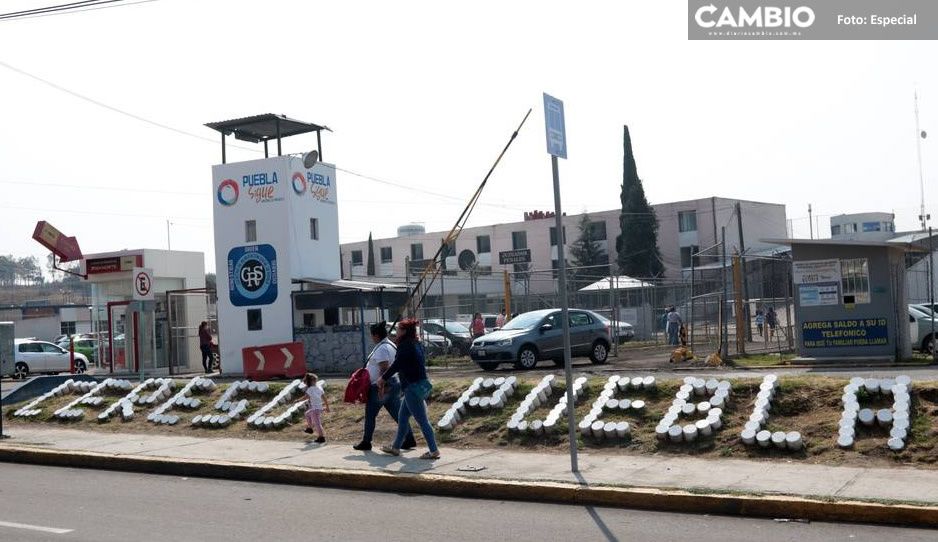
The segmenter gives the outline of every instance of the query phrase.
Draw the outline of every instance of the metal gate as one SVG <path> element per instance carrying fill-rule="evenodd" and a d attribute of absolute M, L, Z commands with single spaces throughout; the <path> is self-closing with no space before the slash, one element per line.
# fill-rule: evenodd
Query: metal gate
<path fill-rule="evenodd" d="M 198 328 L 202 321 L 207 321 L 214 340 L 212 352 L 214 370 L 220 370 L 220 360 L 218 347 L 219 341 L 217 318 L 216 290 L 207 288 L 166 291 L 167 307 L 165 322 L 158 322 L 158 327 L 162 327 L 164 339 L 168 344 L 170 374 L 178 374 L 202 370 L 199 346 Z"/>

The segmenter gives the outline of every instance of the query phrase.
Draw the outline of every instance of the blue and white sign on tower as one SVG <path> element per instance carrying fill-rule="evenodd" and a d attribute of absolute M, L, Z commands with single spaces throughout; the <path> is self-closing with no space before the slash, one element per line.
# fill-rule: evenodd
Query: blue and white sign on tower
<path fill-rule="evenodd" d="M 544 103 L 546 136 L 547 142 L 547 150 L 550 155 L 565 159 L 567 158 L 567 152 L 565 132 L 564 111 L 562 101 L 544 93 L 543 95 Z"/>
<path fill-rule="evenodd" d="M 235 247 L 230 250 L 228 256 L 228 279 L 230 300 L 233 306 L 250 306 L 269 305 L 277 299 L 278 292 L 277 283 L 277 261 L 275 248 L 267 243 L 258 245 Z"/>

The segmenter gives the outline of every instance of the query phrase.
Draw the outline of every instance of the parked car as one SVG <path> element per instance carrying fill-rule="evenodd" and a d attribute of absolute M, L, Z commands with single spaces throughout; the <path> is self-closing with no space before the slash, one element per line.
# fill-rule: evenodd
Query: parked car
<path fill-rule="evenodd" d="M 563 334 L 560 309 L 545 309 L 519 314 L 499 330 L 475 339 L 470 349 L 470 356 L 484 371 L 494 371 L 501 363 L 512 363 L 517 369 L 533 369 L 540 359 L 549 359 L 558 365 L 563 365 Z M 598 314 L 588 310 L 572 309 L 569 313 L 571 355 L 576 356 L 588 355 L 593 364 L 601 364 L 606 362 L 610 345 L 610 340 L 607 326 Z"/>
<path fill-rule="evenodd" d="M 450 320 L 445 320 L 445 328 L 443 319 L 429 319 L 423 321 L 421 325 L 422 329 L 429 333 L 442 336 L 449 340 L 456 351 L 463 355 L 467 355 L 471 346 L 472 340 L 471 333 L 468 327 L 458 322 Z"/>
<path fill-rule="evenodd" d="M 427 355 L 440 355 L 448 353 L 452 347 L 452 343 L 446 337 L 428 332 L 422 329 L 422 326 L 418 326 L 418 336 L 425 349 Z M 388 334 L 392 339 L 396 337 L 396 329 L 389 329 Z"/>
<path fill-rule="evenodd" d="M 97 352 L 97 347 L 98 343 L 95 339 L 87 338 L 79 338 L 77 335 L 74 339 L 74 350 L 76 353 L 80 353 L 93 362 L 96 362 Z M 61 348 L 67 351 L 69 348 L 69 339 L 67 338 L 56 343 Z"/>
<path fill-rule="evenodd" d="M 616 325 L 618 340 L 619 344 L 632 340 L 634 337 L 634 329 L 632 325 L 626 322 L 621 321 L 617 321 Z M 597 315 L 605 324 L 609 329 L 610 338 L 614 337 L 614 331 L 611 325 L 611 321 L 602 315 Z"/>
<path fill-rule="evenodd" d="M 32 373 L 50 373 L 69 372 L 71 368 L 71 362 L 69 352 L 49 342 L 26 339 L 16 339 L 14 343 L 16 347 L 13 378 L 25 379 Z M 77 351 L 74 355 L 76 373 L 84 373 L 89 365 L 88 358 Z"/>
<path fill-rule="evenodd" d="M 932 323 L 935 318 L 934 314 L 927 308 L 914 305 L 909 305 L 908 310 L 910 326 L 910 335 L 912 347 L 921 351 L 931 354 L 934 343 L 932 339 L 932 328 L 938 330 L 938 320 Z"/>

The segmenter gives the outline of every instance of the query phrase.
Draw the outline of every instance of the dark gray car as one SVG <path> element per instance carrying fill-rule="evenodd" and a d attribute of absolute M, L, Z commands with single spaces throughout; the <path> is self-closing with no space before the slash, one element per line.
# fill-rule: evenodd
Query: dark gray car
<path fill-rule="evenodd" d="M 470 349 L 470 357 L 485 371 L 495 370 L 501 363 L 512 363 L 518 369 L 533 369 L 539 360 L 550 359 L 558 365 L 563 365 L 563 336 L 559 309 L 546 309 L 519 314 L 499 330 L 487 334 L 474 340 Z M 599 315 L 588 310 L 570 309 L 569 313 L 571 348 L 571 356 L 589 356 L 594 364 L 606 363 L 610 344 L 608 328 Z"/>

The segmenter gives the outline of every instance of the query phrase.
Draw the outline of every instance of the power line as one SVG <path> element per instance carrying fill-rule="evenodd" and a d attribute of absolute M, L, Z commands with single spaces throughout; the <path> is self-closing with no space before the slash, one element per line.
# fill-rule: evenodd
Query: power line
<path fill-rule="evenodd" d="M 158 0 L 137 0 L 133 1 L 119 0 L 114 0 L 104 1 L 94 0 L 90 3 L 86 3 L 79 2 L 75 4 L 86 4 L 68 8 L 58 9 L 40 8 L 34 13 L 26 13 L 19 15 L 5 17 L 0 14 L 0 21 L 4 21 L 26 19 L 59 15 L 64 15 L 89 11 L 129 6 L 153 2 Z M 109 4 L 112 2 L 122 2 L 119 4 L 105 5 L 100 4 Z M 51 8 L 57 6 L 49 6 Z"/>
<path fill-rule="evenodd" d="M 101 3 L 105 0 L 85 0 L 81 1 L 75 2 L 25 10 L 0 14 L 0 18 L 11 17 L 21 15 L 25 15 L 50 11 L 69 9 L 74 9 L 75 6 L 85 6 L 90 4 L 92 5 Z M 106 0 L 110 2 L 115 0 Z"/>
<path fill-rule="evenodd" d="M 113 212 L 94 210 L 85 211 L 74 209 L 60 209 L 38 208 L 0 205 L 0 209 L 21 210 L 48 213 L 65 213 L 89 215 L 123 216 L 128 217 L 152 218 L 163 220 L 169 219 L 174 220 L 208 221 L 209 219 L 202 217 L 178 217 L 162 215 L 152 215 L 136 213 L 127 213 Z"/>

